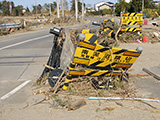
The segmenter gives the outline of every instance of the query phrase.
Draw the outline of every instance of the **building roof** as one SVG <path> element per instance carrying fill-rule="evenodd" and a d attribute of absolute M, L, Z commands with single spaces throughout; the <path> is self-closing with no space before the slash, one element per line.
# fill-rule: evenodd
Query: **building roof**
<path fill-rule="evenodd" d="M 106 3 L 99 5 L 98 8 L 104 5 L 109 5 L 107 6 L 112 7 L 114 6 Z"/>
<path fill-rule="evenodd" d="M 113 2 L 112 2 L 107 2 L 105 3 L 114 4 Z"/>

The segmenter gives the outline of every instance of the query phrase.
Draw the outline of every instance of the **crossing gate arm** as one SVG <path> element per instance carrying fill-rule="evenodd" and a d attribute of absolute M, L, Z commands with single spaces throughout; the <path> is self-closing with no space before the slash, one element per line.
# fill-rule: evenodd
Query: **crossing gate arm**
<path fill-rule="evenodd" d="M 131 50 L 119 48 L 105 47 L 96 43 L 86 42 L 84 37 L 84 39 L 78 40 L 77 46 L 73 55 L 73 57 L 69 67 L 69 72 L 67 73 L 67 77 L 66 81 L 71 80 L 73 76 L 109 76 L 122 75 L 122 73 L 120 69 L 127 70 L 133 65 L 136 60 L 140 55 L 143 50 L 142 48 L 138 48 L 135 50 Z M 86 69 L 76 69 L 76 64 L 83 65 L 84 65 L 88 68 Z M 64 90 L 68 88 L 68 85 L 64 85 Z"/>

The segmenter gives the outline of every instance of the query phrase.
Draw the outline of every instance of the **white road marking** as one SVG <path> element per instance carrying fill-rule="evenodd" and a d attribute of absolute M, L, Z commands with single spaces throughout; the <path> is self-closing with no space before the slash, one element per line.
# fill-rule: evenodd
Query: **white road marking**
<path fill-rule="evenodd" d="M 3 100 L 9 97 L 18 91 L 30 82 L 32 80 L 27 80 L 29 81 L 26 81 L 17 87 L 15 88 L 11 91 L 0 98 L 2 100 Z"/>
<path fill-rule="evenodd" d="M 0 48 L 0 50 L 1 50 L 15 46 L 26 43 L 31 41 L 35 41 L 39 39 L 45 38 L 50 36 L 52 35 L 46 35 L 44 36 L 35 38 L 27 40 L 13 44 L 3 47 Z"/>

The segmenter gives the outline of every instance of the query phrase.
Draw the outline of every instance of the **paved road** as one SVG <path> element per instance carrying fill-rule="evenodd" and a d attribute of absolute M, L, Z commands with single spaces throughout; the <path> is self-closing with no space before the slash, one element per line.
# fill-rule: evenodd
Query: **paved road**
<path fill-rule="evenodd" d="M 20 85 L 26 84 L 30 82 L 29 80 L 36 80 L 39 76 L 41 73 L 43 69 L 43 65 L 48 59 L 49 53 L 50 55 L 50 50 L 52 46 L 52 35 L 49 34 L 48 29 L 41 31 L 24 33 L 15 35 L 1 37 L 0 40 L 0 76 L 1 74 L 0 81 L 0 97 L 1 99 L 5 99 L 11 95 L 9 95 L 5 96 L 6 94 L 15 88 Z"/>
<path fill-rule="evenodd" d="M 48 57 L 49 57 L 52 46 L 53 39 L 53 35 L 49 34 L 49 29 L 43 29 L 43 30 L 24 33 L 19 34 L 0 37 L 0 88 L 0 100 L 5 101 L 3 100 L 9 99 L 12 97 L 16 97 L 16 92 L 20 89 L 24 89 L 25 86 L 32 83 L 38 79 L 44 69 L 43 64 L 47 63 Z M 83 25 L 78 25 L 80 26 L 75 26 L 71 28 L 82 28 L 85 26 Z M 88 18 L 92 21 L 97 21 L 98 18 L 90 18 L 92 17 Z M 98 29 L 98 27 L 94 26 L 92 26 L 91 22 L 86 24 L 85 24 L 93 27 Z M 66 27 L 66 29 L 70 29 L 71 27 Z M 102 20 L 101 21 L 105 18 L 100 18 Z"/>

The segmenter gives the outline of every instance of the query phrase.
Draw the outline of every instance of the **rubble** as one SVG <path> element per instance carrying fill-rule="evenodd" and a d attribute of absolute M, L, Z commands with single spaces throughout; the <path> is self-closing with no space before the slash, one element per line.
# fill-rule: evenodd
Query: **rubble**
<path fill-rule="evenodd" d="M 62 27 L 66 26 L 70 26 L 78 24 L 83 24 L 87 22 L 86 18 L 85 20 L 79 19 L 77 22 L 74 17 L 70 16 L 62 18 L 58 18 L 54 16 L 50 17 L 44 17 L 46 18 L 40 17 L 37 19 L 33 17 L 11 17 L 1 18 L 0 20 L 0 24 L 13 23 L 20 23 L 20 29 L 16 29 L 14 28 L 13 30 L 9 30 L 9 31 L 6 29 L 5 28 L 0 30 L 0 35 L 5 35 L 10 34 L 14 32 L 24 32 L 28 31 L 35 30 L 43 28 L 47 28 L 51 26 L 58 26 L 56 27 L 64 26 Z"/>

